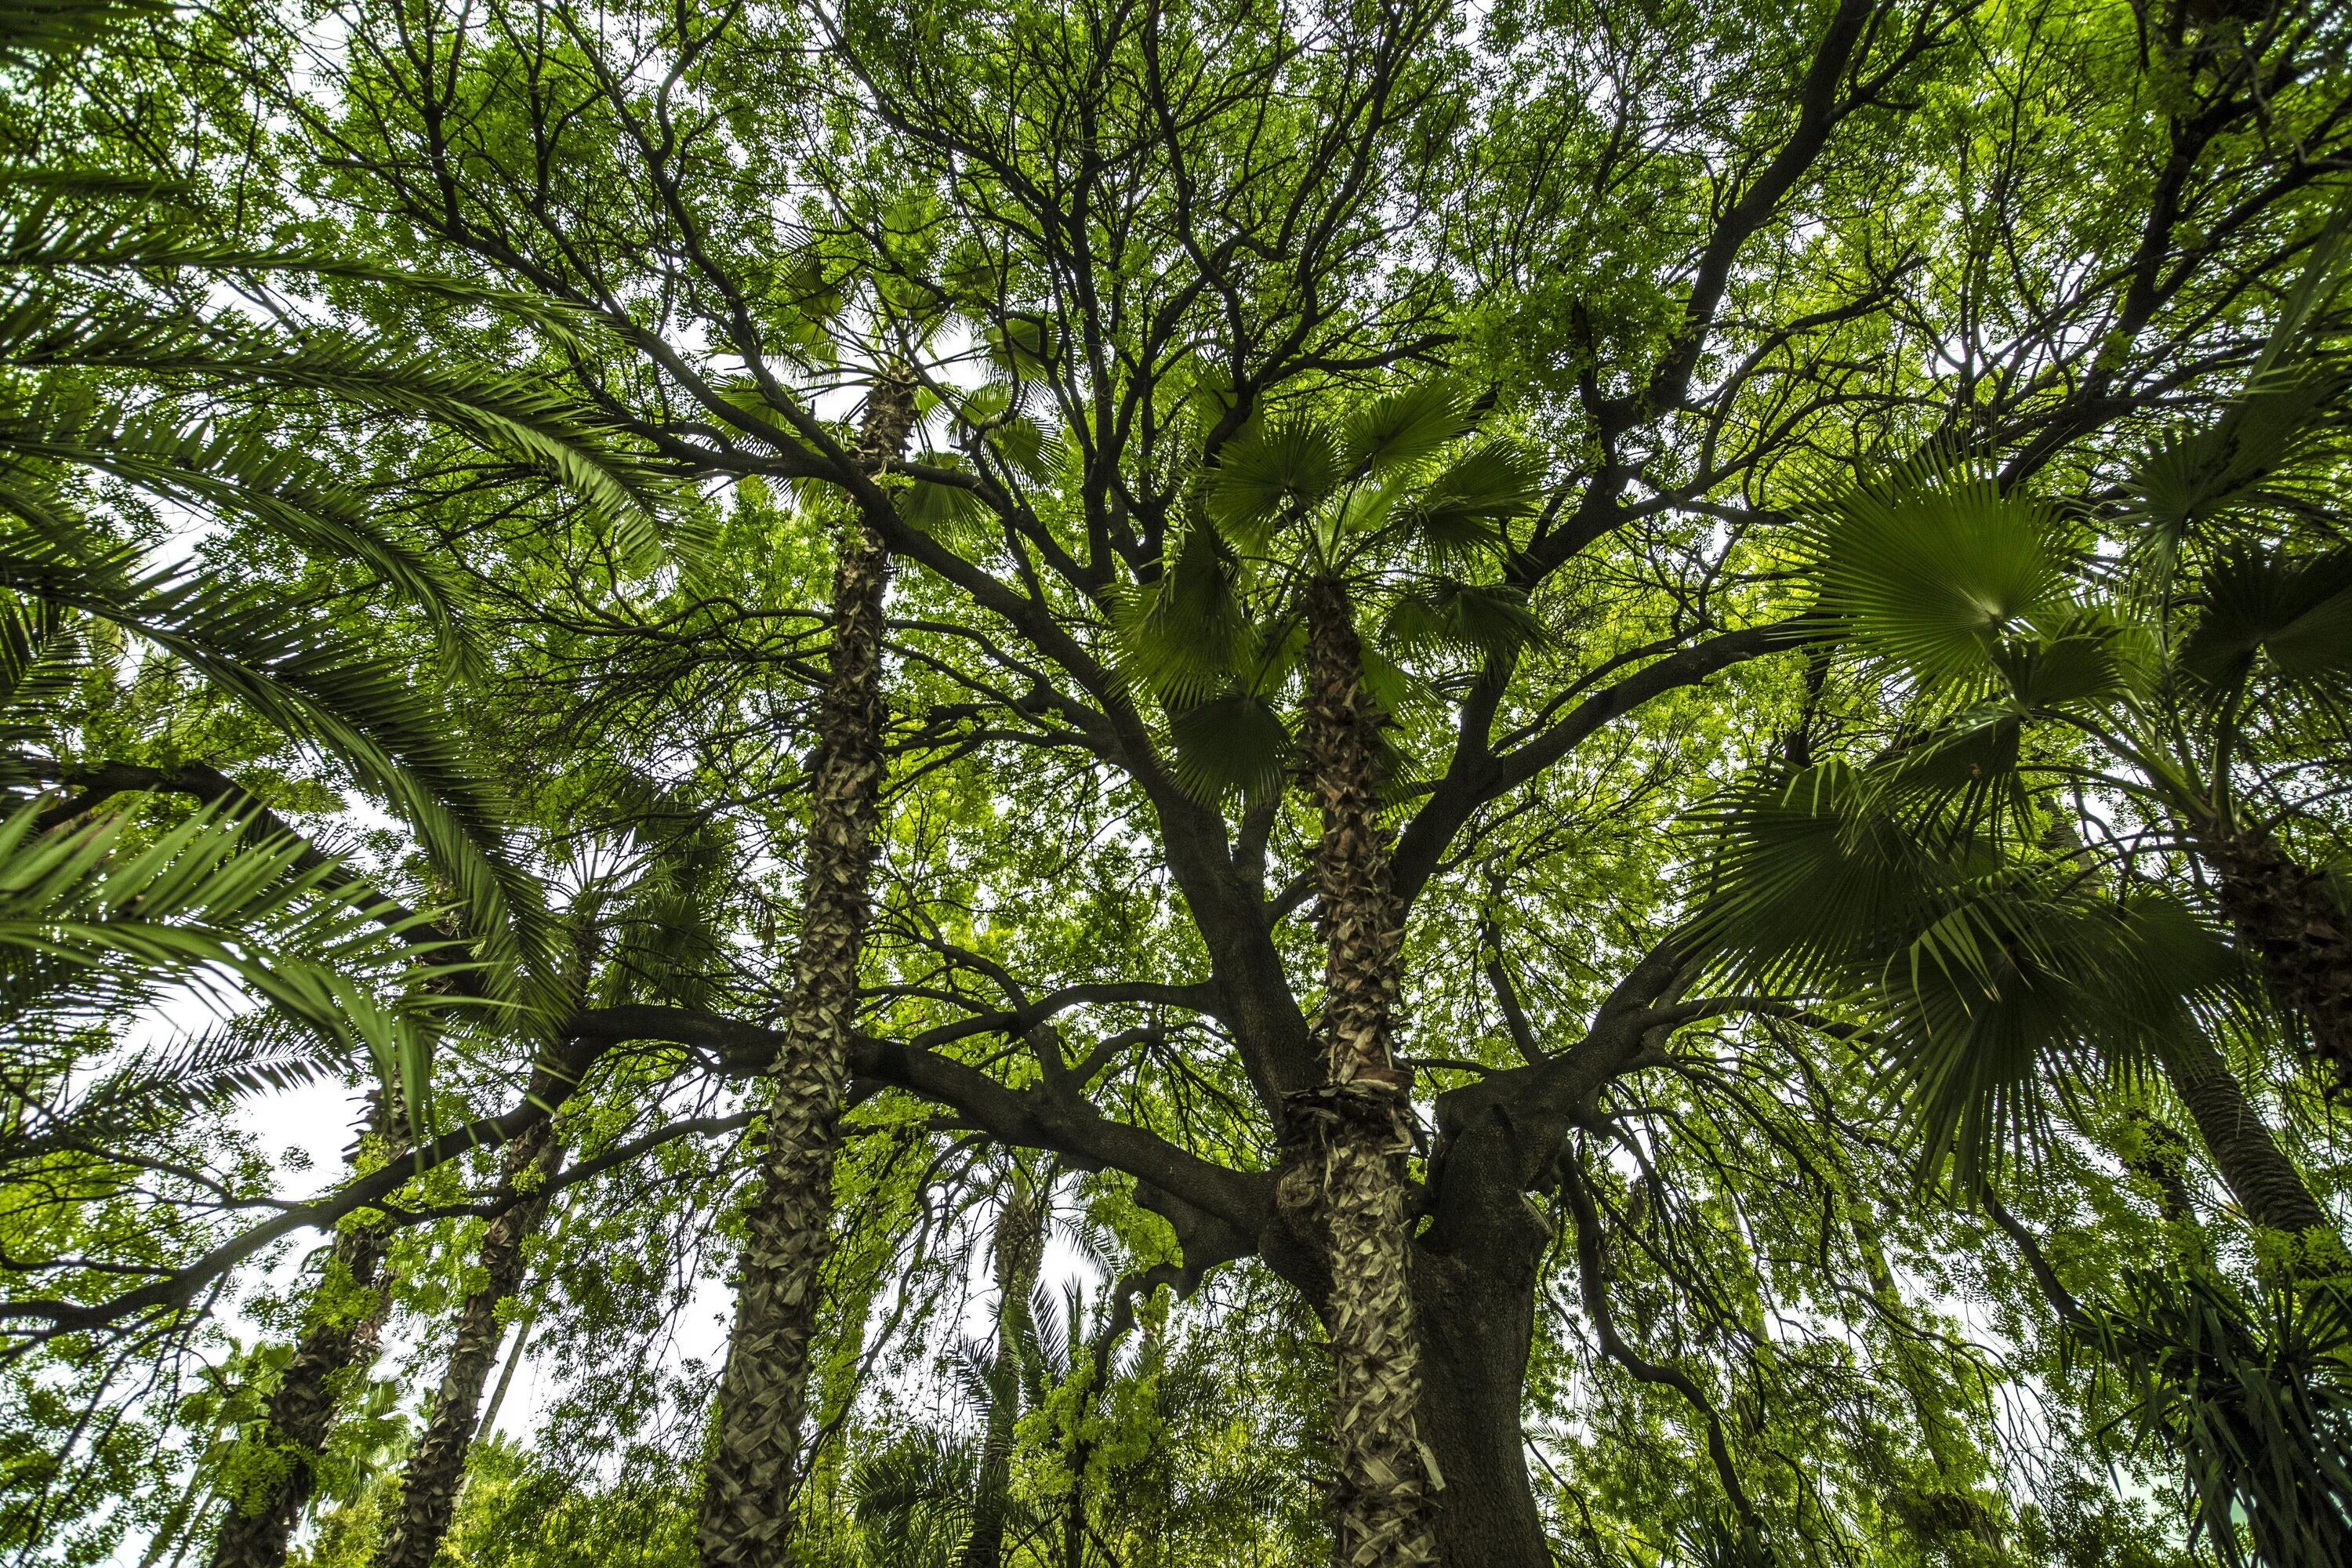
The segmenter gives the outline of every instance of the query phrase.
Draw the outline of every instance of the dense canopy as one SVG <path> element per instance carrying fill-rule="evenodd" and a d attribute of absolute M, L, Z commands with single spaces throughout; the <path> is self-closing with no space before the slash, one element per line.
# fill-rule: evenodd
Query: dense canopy
<path fill-rule="evenodd" d="M 0 0 L 0 1545 L 24 1563 L 159 1568 L 1013 1568 L 2352 1564 L 2352 12 L 2315 0 Z"/>

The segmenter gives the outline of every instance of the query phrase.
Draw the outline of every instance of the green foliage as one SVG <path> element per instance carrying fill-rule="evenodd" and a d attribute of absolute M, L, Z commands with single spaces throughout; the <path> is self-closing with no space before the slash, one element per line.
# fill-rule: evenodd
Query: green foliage
<path fill-rule="evenodd" d="M 2281 1281 L 2252 1294 L 2206 1268 L 2133 1270 L 2117 1300 L 2094 1307 L 2071 1332 L 2098 1376 L 2117 1382 L 2137 1441 L 2165 1443 L 2187 1460 L 2186 1500 L 2192 1529 L 2225 1563 L 2322 1563 L 2341 1560 L 2352 1541 L 2352 1332 L 2341 1289 L 2330 1283 L 2300 1289 Z"/>
<path fill-rule="evenodd" d="M 789 1010 L 837 536 L 855 519 L 888 543 L 887 785 L 796 1542 L 824 1568 L 961 1558 L 984 1491 L 1006 1502 L 1005 1568 L 1323 1562 L 1328 1380 L 1287 1096 L 1312 1086 L 1324 942 L 1296 771 L 1306 585 L 1345 590 L 1379 715 L 1403 947 L 1391 975 L 1413 1095 L 1414 1278 L 1443 1307 L 1425 1394 L 1460 1507 L 1510 1534 L 1489 1556 L 1592 1563 L 2179 1568 L 2216 1552 L 2303 1568 L 2294 1539 L 2226 1519 L 2342 1467 L 2340 1348 L 2294 1254 L 2249 1224 L 2221 1145 L 2259 1141 L 2333 1220 L 2352 1185 L 2340 1125 L 2214 889 L 2221 848 L 2263 841 L 2330 888 L 2352 842 L 2342 783 L 2348 97 L 2339 7 L 1515 0 L 1479 8 L 856 1 L 835 8 L 335 3 L 292 14 L 237 1 L 202 10 L 18 5 L 0 25 L 0 901 L 16 897 L 0 1184 L 0 1542 L 37 1562 L 192 1561 L 220 1509 L 295 1462 L 262 1428 L 289 1336 L 365 1296 L 253 1225 L 350 1179 L 267 1159 L 287 1087 L 326 1095 L 373 1043 L 407 1052 L 418 1122 L 455 1130 L 510 1111 L 552 1047 L 588 1065 L 562 1103 L 567 1163 L 502 1325 L 521 1370 L 470 1468 L 444 1563 L 685 1564 L 773 1024 Z M 478 1258 L 503 1152 L 455 1140 L 383 1201 L 397 1360 L 346 1378 L 303 1552 L 315 1568 L 371 1556 Z M 1017 1164 L 1057 1207 L 1047 1288 L 985 1352 L 984 1236 Z M 858 400 L 884 367 L 922 384 L 904 470 L 848 464 Z M 2194 1038 L 2244 1103 L 2211 1144 L 2164 1064 Z M 236 1017 L 154 1037 L 192 973 Z M 274 1342 L 232 1357 L 205 1314 L 241 1313 Z"/>

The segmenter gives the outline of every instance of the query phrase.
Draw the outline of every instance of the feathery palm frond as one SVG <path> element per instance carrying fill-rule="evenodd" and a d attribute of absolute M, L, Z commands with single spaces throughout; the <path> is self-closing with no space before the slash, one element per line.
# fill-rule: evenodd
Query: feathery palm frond
<path fill-rule="evenodd" d="M 403 1093 L 421 1123 L 425 1047 L 424 1013 L 411 1002 L 428 982 L 468 967 L 460 958 L 440 961 L 414 929 L 424 916 L 390 919 L 386 908 L 351 903 L 338 862 L 301 866 L 306 847 L 285 837 L 257 840 L 228 805 L 208 805 L 142 845 L 128 841 L 129 816 L 112 813 L 41 833 L 37 826 L 45 803 L 35 801 L 0 821 L 0 1022 L 14 1034 L 134 1006 L 152 998 L 158 985 L 225 975 L 347 1057 L 362 1054 Z"/>
<path fill-rule="evenodd" d="M 537 887 L 502 856 L 503 805 L 483 782 L 435 697 L 404 681 L 394 665 L 331 626 L 291 609 L 272 595 L 168 571 L 134 576 L 135 556 L 119 548 L 93 560 L 59 548 L 48 538 L 0 526 L 0 586 L 110 623 L 162 648 L 298 742 L 310 743 L 340 760 L 412 825 L 425 851 L 454 889 L 495 980 L 509 984 L 520 973 L 543 973 L 555 948 L 540 909 Z"/>
<path fill-rule="evenodd" d="M 268 1013 L 233 1019 L 228 1026 L 142 1054 L 109 1071 L 59 1102 L 51 1102 L 50 1090 L 69 1076 L 31 1040 L 18 1039 L 0 1079 L 0 1094 L 15 1101 L 0 1131 L 0 1168 L 30 1166 L 59 1152 L 132 1145 L 169 1127 L 188 1110 L 256 1093 L 293 1089 L 341 1076 L 351 1065 L 344 1055 L 310 1030 L 289 1025 L 283 1014 Z"/>

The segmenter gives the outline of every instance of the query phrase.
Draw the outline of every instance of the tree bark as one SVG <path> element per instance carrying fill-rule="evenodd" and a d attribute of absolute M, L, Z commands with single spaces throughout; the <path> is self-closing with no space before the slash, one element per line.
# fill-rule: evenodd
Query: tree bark
<path fill-rule="evenodd" d="M 1552 1229 L 1527 1198 L 1509 1127 L 1498 1121 L 1463 1128 L 1454 1139 L 1441 1175 L 1446 1211 L 1415 1245 L 1411 1266 L 1414 1304 L 1424 1360 L 1418 1430 L 1436 1458 L 1445 1484 L 1433 1500 L 1437 1559 L 1451 1568 L 1551 1568 L 1553 1560 L 1528 1476 L 1522 1424 L 1525 1372 L 1534 1336 L 1534 1302 L 1540 1261 Z"/>
<path fill-rule="evenodd" d="M 520 1289 L 523 1274 L 523 1245 L 544 1216 L 548 1200 L 542 1195 L 524 1195 L 489 1222 L 478 1255 L 486 1282 L 467 1295 L 460 1309 L 444 1377 L 432 1404 L 425 1428 L 406 1468 L 395 1513 L 373 1557 L 373 1568 L 429 1568 L 451 1523 L 484 1388 L 502 1339 L 498 1307 Z M 564 1152 L 551 1120 L 537 1123 L 505 1149 L 499 1194 L 507 1200 L 552 1175 Z M 542 1072 L 533 1090 L 560 1098 L 562 1090 Z"/>
<path fill-rule="evenodd" d="M 2316 1227 L 2334 1236 L 2334 1226 L 2243 1093 L 2242 1087 L 2208 1038 L 2194 1035 L 2161 1047 L 2159 1059 L 2172 1088 L 2189 1112 L 2224 1183 L 2248 1216 L 2263 1227 L 2300 1235 Z"/>
<path fill-rule="evenodd" d="M 774 1568 L 789 1561 L 789 1510 L 807 1394 L 809 1347 L 816 1326 L 820 1273 L 831 1249 L 832 1190 L 856 1005 L 883 767 L 882 631 L 888 560 L 875 529 L 860 515 L 846 525 L 833 585 L 834 625 L 812 787 L 802 921 L 784 1039 L 772 1064 L 761 1187 L 751 1209 L 736 1315 L 719 1396 L 716 1434 L 698 1522 L 698 1552 L 705 1568 Z M 885 379 L 870 394 L 858 446 L 860 460 L 877 470 L 900 455 L 914 425 L 913 386 Z"/>
<path fill-rule="evenodd" d="M 1417 1427 L 1422 1383 L 1404 1205 L 1409 1079 L 1391 1060 L 1391 1040 L 1402 929 L 1379 826 L 1380 716 L 1363 687 L 1361 652 L 1345 585 L 1326 574 L 1307 584 L 1306 757 L 1323 829 L 1313 861 L 1327 959 L 1319 1036 L 1328 1083 L 1286 1100 L 1299 1161 L 1284 1179 L 1288 1205 L 1311 1211 L 1328 1259 L 1331 1285 L 1325 1313 L 1335 1371 L 1333 1426 L 1338 1469 L 1331 1499 L 1339 1568 L 1413 1568 L 1437 1561 L 1430 1494 L 1445 1483 L 1430 1464 Z"/>
<path fill-rule="evenodd" d="M 353 1217 L 334 1237 L 326 1275 L 313 1300 L 308 1324 L 268 1405 L 263 1442 L 276 1456 L 272 1473 L 256 1493 L 230 1499 L 214 1547 L 212 1568 L 283 1568 L 293 1532 L 316 1487 L 316 1464 L 331 1435 L 340 1403 L 355 1370 L 362 1373 L 374 1360 L 390 1300 L 383 1271 L 391 1228 L 380 1218 Z M 380 1088 L 372 1095 L 368 1131 L 387 1145 L 387 1159 L 401 1160 L 412 1147 L 394 1099 Z"/>
<path fill-rule="evenodd" d="M 2336 1093 L 2352 1093 L 2352 939 L 2345 913 L 2324 876 L 2297 864 L 2273 839 L 2231 839 L 2206 852 L 2216 871 L 2220 906 L 2243 945 L 2260 956 L 2275 993 L 2305 1019 L 2316 1056 L 2328 1069 Z"/>

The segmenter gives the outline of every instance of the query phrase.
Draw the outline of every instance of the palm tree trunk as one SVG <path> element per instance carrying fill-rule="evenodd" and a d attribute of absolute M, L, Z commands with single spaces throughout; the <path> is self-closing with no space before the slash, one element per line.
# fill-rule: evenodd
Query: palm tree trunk
<path fill-rule="evenodd" d="M 394 1515 L 373 1556 L 373 1568 L 429 1568 L 448 1529 L 477 1425 L 480 1399 L 501 1340 L 498 1306 L 519 1289 L 523 1277 L 523 1244 L 545 1216 L 547 1196 L 523 1195 L 488 1223 L 478 1257 L 486 1281 L 461 1304 L 443 1381 L 432 1403 L 426 1426 L 407 1466 Z M 499 1194 L 502 1199 L 516 1200 L 520 1189 L 540 1195 L 563 1156 L 551 1117 L 536 1123 L 506 1147 Z M 544 1098 L 562 1095 L 551 1074 L 538 1073 L 532 1092 Z"/>
<path fill-rule="evenodd" d="M 2345 913 L 2324 876 L 2297 864 L 2275 841 L 2266 838 L 2228 840 L 2207 853 L 2216 870 L 2219 902 L 2242 944 L 2260 956 L 2275 993 L 2305 1019 L 2318 1058 L 2329 1068 L 2338 1090 L 2352 1092 L 2352 941 Z"/>
<path fill-rule="evenodd" d="M 315 1463 L 325 1447 L 348 1384 L 373 1363 L 390 1304 L 384 1272 L 391 1227 L 380 1220 L 353 1219 L 334 1237 L 327 1272 L 312 1301 L 309 1322 L 267 1407 L 267 1426 L 262 1440 L 273 1456 L 265 1480 L 229 1500 L 212 1557 L 212 1568 L 283 1568 L 293 1533 L 316 1486 Z M 387 1146 L 387 1159 L 401 1159 L 411 1148 L 405 1122 L 392 1098 L 380 1088 L 372 1095 L 368 1131 Z"/>
<path fill-rule="evenodd" d="M 1012 1458 L 1034 1340 L 1030 1299 L 1043 1265 L 1045 1205 L 1019 1181 L 999 1216 L 994 1246 L 994 1273 L 998 1295 L 996 1344 L 988 1379 L 991 1399 L 979 1468 L 973 1526 L 958 1557 L 959 1568 L 1002 1568 L 1010 1504 Z"/>
<path fill-rule="evenodd" d="M 846 527 L 833 586 L 834 629 L 812 787 L 802 921 L 783 1042 L 772 1065 L 761 1185 L 750 1212 L 735 1321 L 719 1395 L 716 1437 L 698 1520 L 698 1552 L 705 1568 L 772 1568 L 788 1561 L 789 1506 L 807 1395 L 809 1347 L 816 1327 L 820 1273 L 831 1249 L 832 1194 L 883 773 L 881 658 L 887 552 L 862 516 Z M 913 388 L 887 381 L 876 384 L 859 440 L 861 460 L 877 468 L 900 455 L 914 424 Z"/>
<path fill-rule="evenodd" d="M 1429 1493 L 1439 1485 L 1416 1427 L 1421 1376 L 1408 1260 L 1402 1155 L 1410 1149 L 1408 1078 L 1394 1067 L 1390 1047 L 1402 933 L 1378 814 L 1380 714 L 1363 688 L 1361 650 L 1346 587 L 1335 578 L 1318 575 L 1307 585 L 1306 755 L 1323 830 L 1313 859 L 1327 957 L 1320 1034 L 1330 1084 L 1293 1099 L 1332 1276 L 1327 1320 L 1335 1374 L 1333 1427 L 1338 1465 L 1332 1497 L 1336 1563 L 1341 1568 L 1410 1568 L 1436 1561 Z"/>
<path fill-rule="evenodd" d="M 2224 1183 L 2248 1216 L 2263 1227 L 2300 1235 L 2317 1227 L 2332 1235 L 2335 1228 L 2299 1173 L 2281 1150 L 2211 1042 L 2200 1034 L 2168 1043 L 2159 1049 L 2160 1063 L 2175 1092 L 2189 1112 Z"/>

